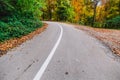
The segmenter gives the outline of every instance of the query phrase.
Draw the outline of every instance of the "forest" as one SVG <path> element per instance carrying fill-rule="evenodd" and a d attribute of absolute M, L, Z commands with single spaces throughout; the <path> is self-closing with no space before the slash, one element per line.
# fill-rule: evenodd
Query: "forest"
<path fill-rule="evenodd" d="M 46 20 L 61 21 L 66 21 L 70 22 L 77 23 L 84 25 L 89 25 L 93 27 L 108 28 L 113 28 L 117 29 L 120 28 L 120 0 L 114 0 L 116 1 L 112 0 L 46 0 L 46 8 L 42 10 L 43 14 L 42 16 L 42 20 Z"/>
<path fill-rule="evenodd" d="M 20 37 L 29 33 L 33 31 L 38 28 L 42 27 L 43 23 L 41 21 L 47 20 L 50 21 L 58 21 L 75 23 L 83 25 L 87 25 L 93 27 L 101 28 L 120 29 L 120 0 L 0 0 L 0 41 L 4 41 L 9 39 L 12 38 Z"/>

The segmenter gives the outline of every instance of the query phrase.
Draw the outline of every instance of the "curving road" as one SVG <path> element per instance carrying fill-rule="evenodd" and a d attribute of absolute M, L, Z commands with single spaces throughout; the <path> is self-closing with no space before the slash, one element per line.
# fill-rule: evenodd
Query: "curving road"
<path fill-rule="evenodd" d="M 120 63 L 116 61 L 112 58 L 111 51 L 99 42 L 99 41 L 80 30 L 75 29 L 72 25 L 68 24 L 59 23 L 53 22 L 46 22 L 49 24 L 47 29 L 42 33 L 36 36 L 32 39 L 24 43 L 18 47 L 13 49 L 7 53 L 8 54 L 1 57 L 0 58 L 0 80 L 120 80 Z"/>

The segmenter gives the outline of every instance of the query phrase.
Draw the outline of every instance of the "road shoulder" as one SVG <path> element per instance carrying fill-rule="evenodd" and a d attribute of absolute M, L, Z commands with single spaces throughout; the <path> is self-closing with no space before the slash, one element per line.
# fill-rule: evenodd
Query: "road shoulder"
<path fill-rule="evenodd" d="M 45 30 L 48 26 L 49 25 L 45 23 L 43 26 L 44 27 L 39 28 L 31 33 L 20 38 L 11 39 L 4 42 L 5 43 L 0 43 L 0 57 L 5 54 L 11 49 L 20 45 L 28 40 L 32 39 L 35 35 L 39 34 Z"/>

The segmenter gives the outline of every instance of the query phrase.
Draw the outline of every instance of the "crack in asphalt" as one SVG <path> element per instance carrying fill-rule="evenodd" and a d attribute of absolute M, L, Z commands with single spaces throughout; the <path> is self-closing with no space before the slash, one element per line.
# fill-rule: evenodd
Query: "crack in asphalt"
<path fill-rule="evenodd" d="M 14 80 L 19 80 L 22 75 L 31 67 L 34 63 L 40 61 L 38 60 L 33 60 L 35 61 L 31 61 L 33 62 L 27 66 L 23 71 L 20 76 L 19 76 Z"/>

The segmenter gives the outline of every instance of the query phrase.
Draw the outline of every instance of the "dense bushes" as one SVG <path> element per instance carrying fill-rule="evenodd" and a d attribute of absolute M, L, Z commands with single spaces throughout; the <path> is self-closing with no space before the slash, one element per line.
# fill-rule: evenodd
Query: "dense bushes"
<path fill-rule="evenodd" d="M 103 27 L 107 28 L 120 29 L 120 16 L 118 16 L 110 20 L 108 20 L 104 23 Z"/>
<path fill-rule="evenodd" d="M 23 18 L 19 19 L 15 18 L 10 18 L 10 20 L 8 22 L 0 21 L 0 41 L 4 41 L 9 39 L 12 38 L 17 38 L 27 34 L 33 31 L 37 28 L 41 27 L 42 25 L 41 21 L 34 19 L 27 19 Z"/>
<path fill-rule="evenodd" d="M 42 26 L 42 22 L 39 19 L 42 13 L 40 10 L 41 7 L 42 9 L 42 0 L 0 0 L 0 42 L 3 41 L 7 40 L 11 38 L 17 38 L 27 34 Z"/>
<path fill-rule="evenodd" d="M 116 29 L 120 29 L 120 16 L 116 16 L 116 17 L 109 20 L 107 20 L 104 22 L 96 22 L 94 23 L 94 27 L 99 28 L 103 28 Z"/>

